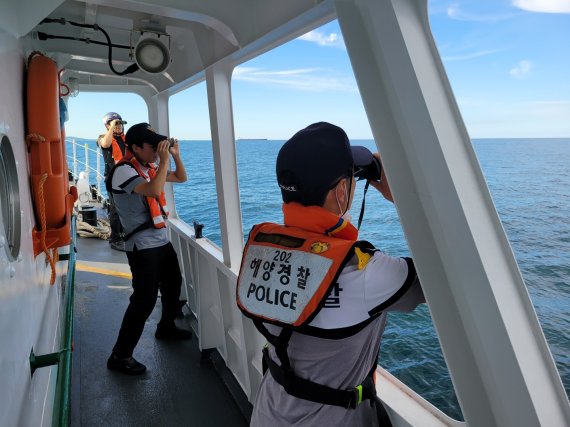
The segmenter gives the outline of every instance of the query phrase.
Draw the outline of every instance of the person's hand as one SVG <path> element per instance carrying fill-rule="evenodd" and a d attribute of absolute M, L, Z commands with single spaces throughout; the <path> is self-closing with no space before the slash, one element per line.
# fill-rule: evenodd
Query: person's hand
<path fill-rule="evenodd" d="M 169 148 L 170 153 L 174 156 L 179 156 L 180 151 L 179 150 L 179 146 L 178 139 L 172 138 L 170 138 L 174 143 L 170 149 Z"/>
<path fill-rule="evenodd" d="M 380 181 L 370 181 L 370 184 L 382 194 L 384 198 L 392 202 L 393 202 L 393 198 L 384 170 L 385 170 L 383 166 L 381 169 L 381 177 Z M 380 162 L 382 164 L 380 156 L 378 152 L 372 153 Z"/>
<path fill-rule="evenodd" d="M 121 126 L 122 126 L 121 120 L 117 119 L 115 119 L 110 122 L 109 127 L 110 130 L 114 130 L 116 127 Z"/>
<path fill-rule="evenodd" d="M 169 147 L 170 143 L 167 138 L 163 140 L 158 143 L 158 145 L 156 151 L 157 154 L 161 163 L 165 163 L 168 161 L 170 153 L 169 152 Z"/>

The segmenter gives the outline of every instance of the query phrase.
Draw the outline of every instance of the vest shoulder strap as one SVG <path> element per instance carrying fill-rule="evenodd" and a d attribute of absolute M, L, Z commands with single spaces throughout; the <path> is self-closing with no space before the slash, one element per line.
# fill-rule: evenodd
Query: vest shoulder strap
<path fill-rule="evenodd" d="M 136 169 L 133 164 L 129 161 L 125 160 L 121 160 L 112 167 L 105 181 L 105 187 L 110 198 L 111 197 L 112 197 L 113 190 L 112 189 L 112 179 L 115 172 L 118 167 L 124 165 L 128 165 L 136 170 Z"/>

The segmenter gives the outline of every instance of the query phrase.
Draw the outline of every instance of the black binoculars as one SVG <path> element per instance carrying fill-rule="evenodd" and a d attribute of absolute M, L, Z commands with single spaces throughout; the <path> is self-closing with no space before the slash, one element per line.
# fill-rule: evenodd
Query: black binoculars
<path fill-rule="evenodd" d="M 360 181 L 358 180 L 380 181 L 381 177 L 382 165 L 378 158 L 376 157 L 365 147 L 358 146 L 353 148 L 353 156 L 358 152 L 358 157 L 355 156 L 354 175 L 355 180 Z"/>
<path fill-rule="evenodd" d="M 175 138 L 168 137 L 167 139 L 169 143 L 169 148 L 172 148 L 177 141 Z M 158 146 L 159 142 L 153 142 L 153 148 L 156 152 L 156 150 Z"/>

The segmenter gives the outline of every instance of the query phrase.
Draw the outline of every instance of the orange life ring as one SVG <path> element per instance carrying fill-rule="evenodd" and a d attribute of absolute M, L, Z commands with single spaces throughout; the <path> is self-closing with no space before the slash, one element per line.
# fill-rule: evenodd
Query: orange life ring
<path fill-rule="evenodd" d="M 35 257 L 43 250 L 49 258 L 48 249 L 69 245 L 71 237 L 70 233 L 71 217 L 74 203 L 77 198 L 76 188 L 69 186 L 67 161 L 65 153 L 64 129 L 60 128 L 59 97 L 60 86 L 58 69 L 55 62 L 42 54 L 35 52 L 30 55 L 28 62 L 27 89 L 27 119 L 28 135 L 27 139 L 30 156 L 30 176 L 36 223 L 32 233 Z"/>

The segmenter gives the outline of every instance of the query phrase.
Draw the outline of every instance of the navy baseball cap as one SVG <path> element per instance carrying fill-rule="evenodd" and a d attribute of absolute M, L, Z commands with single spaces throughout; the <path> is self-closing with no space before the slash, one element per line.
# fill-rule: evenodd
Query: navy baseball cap
<path fill-rule="evenodd" d="M 155 146 L 161 141 L 167 139 L 167 136 L 162 135 L 155 132 L 153 128 L 147 123 L 139 123 L 130 127 L 125 136 L 125 141 L 126 145 L 131 146 L 133 145 L 142 146 L 145 142 Z"/>
<path fill-rule="evenodd" d="M 348 137 L 342 128 L 326 122 L 320 122 L 312 124 L 298 132 L 282 146 L 278 154 L 276 166 L 277 180 L 285 203 L 292 202 L 297 202 L 307 206 L 315 205 L 322 206 L 329 190 L 343 177 L 352 177 L 354 166 L 367 165 L 372 162 L 372 154 L 367 148 L 358 146 L 351 147 Z"/>

